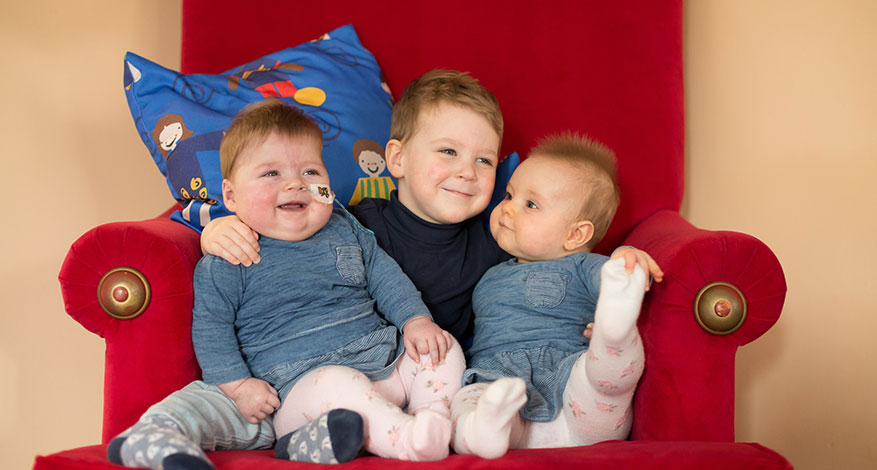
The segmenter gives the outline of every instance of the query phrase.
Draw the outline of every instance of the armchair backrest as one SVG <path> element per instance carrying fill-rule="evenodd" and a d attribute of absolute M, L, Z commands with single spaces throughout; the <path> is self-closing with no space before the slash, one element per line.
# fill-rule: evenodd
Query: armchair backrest
<path fill-rule="evenodd" d="M 611 147 L 618 156 L 622 202 L 613 225 L 597 251 L 612 250 L 643 217 L 662 209 L 679 210 L 683 188 L 683 149 L 682 0 L 654 2 L 614 1 L 466 1 L 416 2 L 400 0 L 373 2 L 339 0 L 302 2 L 183 0 L 182 73 L 218 73 L 277 50 L 311 40 L 343 24 L 353 24 L 364 46 L 374 54 L 396 99 L 409 81 L 431 68 L 446 68 L 468 71 L 497 96 L 506 121 L 502 153 L 517 152 L 524 156 L 540 137 L 567 129 L 586 133 Z"/>

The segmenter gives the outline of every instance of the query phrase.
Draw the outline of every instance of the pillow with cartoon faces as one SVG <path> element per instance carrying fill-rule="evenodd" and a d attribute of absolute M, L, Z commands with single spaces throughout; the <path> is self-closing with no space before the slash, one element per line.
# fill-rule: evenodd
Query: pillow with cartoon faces
<path fill-rule="evenodd" d="M 366 197 L 387 197 L 396 186 L 384 162 L 384 148 L 388 139 L 393 102 L 389 89 L 372 54 L 362 46 L 353 27 L 347 24 L 315 40 L 265 56 L 221 74 L 214 75 L 202 74 L 182 75 L 129 52 L 125 56 L 124 83 L 128 104 L 138 132 L 157 166 L 166 178 L 171 193 L 182 207 L 170 217 L 199 231 L 212 219 L 230 214 L 222 200 L 219 149 L 224 132 L 238 111 L 251 102 L 272 98 L 280 99 L 300 108 L 317 122 L 324 135 L 323 156 L 337 200 L 346 204 L 354 204 Z"/>

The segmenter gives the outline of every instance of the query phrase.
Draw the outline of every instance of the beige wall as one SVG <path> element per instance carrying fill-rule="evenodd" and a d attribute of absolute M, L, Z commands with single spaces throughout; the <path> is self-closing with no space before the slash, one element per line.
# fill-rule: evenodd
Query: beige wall
<path fill-rule="evenodd" d="M 116 1 L 112 0 L 62 1 L 34 0 L 22 1 L 0 0 L 0 107 L 0 140 L 3 144 L 0 160 L 0 192 L 5 215 L 0 238 L 4 251 L 0 265 L 0 451 L 0 469 L 30 469 L 35 455 L 99 442 L 103 377 L 103 340 L 85 330 L 64 313 L 57 276 L 70 243 L 87 230 L 104 222 L 142 219 L 155 215 L 173 204 L 165 184 L 133 127 L 122 87 L 123 55 L 129 49 L 172 68 L 179 68 L 180 1 Z"/>
<path fill-rule="evenodd" d="M 775 251 L 785 270 L 789 290 L 782 317 L 774 329 L 739 352 L 737 363 L 737 440 L 758 441 L 782 453 L 799 469 L 877 469 L 877 340 L 877 273 L 875 205 L 877 198 L 877 2 L 806 0 L 689 0 L 686 5 L 685 54 L 687 141 L 685 215 L 695 224 L 710 229 L 732 229 L 756 235 Z"/>
<path fill-rule="evenodd" d="M 783 453 L 800 469 L 873 468 L 877 459 L 877 403 L 874 399 L 877 369 L 871 362 L 877 349 L 871 337 L 877 329 L 875 258 L 877 190 L 872 182 L 877 166 L 877 4 L 867 1 L 690 0 L 686 6 L 687 192 L 684 213 L 697 225 L 713 229 L 732 229 L 757 235 L 775 251 L 786 269 L 789 291 L 782 319 L 774 330 L 741 351 L 738 362 L 738 441 L 758 441 Z M 0 81 L 3 157 L 0 161 L 0 186 L 8 218 L 0 239 L 5 249 L 0 282 L 0 416 L 0 468 L 29 469 L 33 456 L 100 441 L 103 343 L 64 314 L 56 277 L 67 248 L 81 233 L 103 222 L 150 217 L 171 204 L 164 181 L 153 166 L 131 124 L 121 86 L 123 51 L 132 50 L 174 69 L 179 65 L 179 0 L 128 2 L 101 0 L 70 2 L 0 0 L 0 55 L 4 72 Z"/>

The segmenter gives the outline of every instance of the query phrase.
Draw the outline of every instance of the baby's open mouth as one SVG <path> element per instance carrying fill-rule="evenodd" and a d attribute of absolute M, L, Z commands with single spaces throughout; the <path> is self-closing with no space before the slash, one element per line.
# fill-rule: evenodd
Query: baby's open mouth
<path fill-rule="evenodd" d="M 287 203 L 279 205 L 278 208 L 282 209 L 283 210 L 301 210 L 307 207 L 307 203 L 297 202 L 290 202 L 292 203 Z"/>

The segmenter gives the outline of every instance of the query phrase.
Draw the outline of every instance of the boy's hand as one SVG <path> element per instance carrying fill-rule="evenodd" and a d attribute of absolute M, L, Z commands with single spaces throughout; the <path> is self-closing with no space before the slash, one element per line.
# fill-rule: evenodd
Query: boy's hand
<path fill-rule="evenodd" d="M 403 327 L 403 343 L 406 347 L 407 353 L 416 363 L 420 362 L 420 355 L 425 354 L 429 354 L 433 364 L 438 364 L 445 359 L 446 354 L 452 343 L 451 335 L 440 327 L 427 317 L 423 316 L 419 316 L 408 321 Z"/>
<path fill-rule="evenodd" d="M 635 265 L 639 265 L 645 272 L 652 276 L 655 282 L 661 282 L 663 279 L 663 272 L 656 262 L 644 251 L 631 247 L 620 247 L 612 254 L 611 259 L 615 259 L 623 257 L 625 260 L 625 269 L 629 274 L 633 273 Z M 645 289 L 647 292 L 650 288 L 650 283 L 647 283 Z"/>
<path fill-rule="evenodd" d="M 595 323 L 591 322 L 586 325 L 586 327 L 583 332 L 583 336 L 588 339 L 592 338 L 593 334 L 593 330 L 594 324 Z"/>
<path fill-rule="evenodd" d="M 262 380 L 251 377 L 219 385 L 220 390 L 234 400 L 240 412 L 248 422 L 255 424 L 272 414 L 281 403 L 276 390 L 269 384 Z"/>
<path fill-rule="evenodd" d="M 200 240 L 202 253 L 218 256 L 235 265 L 242 264 L 246 266 L 260 262 L 258 234 L 245 224 L 235 215 L 230 215 L 211 220 L 203 229 Z"/>

